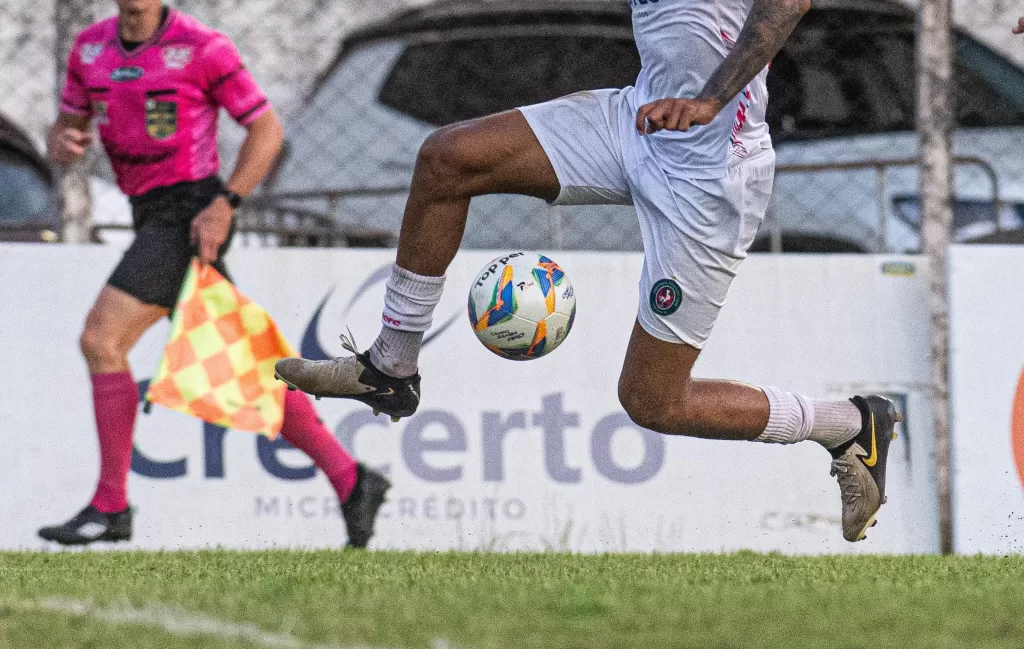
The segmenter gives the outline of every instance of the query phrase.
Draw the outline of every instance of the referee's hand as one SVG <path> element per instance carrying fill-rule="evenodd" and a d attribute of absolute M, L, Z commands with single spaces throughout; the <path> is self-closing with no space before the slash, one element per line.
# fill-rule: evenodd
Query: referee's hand
<path fill-rule="evenodd" d="M 47 140 L 47 154 L 53 162 L 64 165 L 73 163 L 81 158 L 92 139 L 92 133 L 70 126 L 55 126 L 49 133 Z"/>
<path fill-rule="evenodd" d="M 227 239 L 229 234 L 233 212 L 231 207 L 224 196 L 219 196 L 194 218 L 191 225 L 191 243 L 196 246 L 201 263 L 206 264 L 211 264 L 217 261 L 219 249 Z"/>

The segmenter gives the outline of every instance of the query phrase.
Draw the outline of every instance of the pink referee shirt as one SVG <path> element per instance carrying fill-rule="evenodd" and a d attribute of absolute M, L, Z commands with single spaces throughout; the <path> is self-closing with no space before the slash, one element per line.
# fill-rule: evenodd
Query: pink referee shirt
<path fill-rule="evenodd" d="M 254 121 L 270 108 L 267 98 L 241 60 L 238 51 L 228 37 L 209 28 L 187 14 L 171 9 L 162 26 L 148 41 L 128 53 L 118 38 L 116 17 L 92 25 L 79 34 L 70 55 L 60 110 L 69 113 L 93 118 L 122 192 L 135 197 L 157 187 L 205 178 L 218 173 L 220 164 L 217 148 L 217 115 L 221 106 L 242 126 Z"/>

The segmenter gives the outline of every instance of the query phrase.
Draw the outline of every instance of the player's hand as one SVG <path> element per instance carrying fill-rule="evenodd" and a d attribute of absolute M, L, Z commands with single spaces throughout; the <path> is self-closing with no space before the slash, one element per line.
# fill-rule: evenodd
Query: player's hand
<path fill-rule="evenodd" d="M 637 113 L 636 128 L 640 134 L 650 134 L 661 130 L 684 131 L 695 125 L 705 125 L 711 122 L 721 110 L 722 106 L 717 100 L 709 99 L 693 98 L 695 99 L 662 99 L 642 106 Z"/>
<path fill-rule="evenodd" d="M 1020 17 L 1017 27 L 1014 28 L 1013 31 L 1014 34 L 1024 34 L 1024 17 Z"/>
<path fill-rule="evenodd" d="M 233 211 L 224 196 L 219 196 L 194 218 L 191 225 L 191 242 L 197 247 L 201 264 L 212 264 L 217 260 L 219 249 L 228 238 L 232 221 Z"/>
<path fill-rule="evenodd" d="M 72 164 L 81 158 L 92 139 L 92 133 L 69 126 L 59 126 L 52 129 L 48 135 L 47 142 L 47 154 L 52 161 L 58 164 Z"/>

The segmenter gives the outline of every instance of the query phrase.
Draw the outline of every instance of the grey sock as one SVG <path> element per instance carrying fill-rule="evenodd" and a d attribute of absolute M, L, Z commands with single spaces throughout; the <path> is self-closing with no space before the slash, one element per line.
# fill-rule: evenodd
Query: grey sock
<path fill-rule="evenodd" d="M 808 439 L 819 443 L 828 449 L 837 447 L 857 436 L 862 428 L 862 416 L 860 411 L 850 400 L 836 401 L 816 401 L 812 401 L 814 412 L 814 422 Z"/>
<path fill-rule="evenodd" d="M 416 374 L 418 370 L 418 357 L 424 335 L 424 332 L 401 331 L 384 326 L 376 340 L 368 351 L 370 359 L 376 368 L 388 375 L 398 378 L 405 378 Z"/>

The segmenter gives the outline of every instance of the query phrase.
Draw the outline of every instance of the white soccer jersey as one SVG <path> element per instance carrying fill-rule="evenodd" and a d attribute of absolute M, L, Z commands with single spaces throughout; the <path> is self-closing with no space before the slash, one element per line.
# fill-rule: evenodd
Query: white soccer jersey
<path fill-rule="evenodd" d="M 696 97 L 731 49 L 744 24 L 754 0 L 629 0 L 632 7 L 633 28 L 642 63 L 642 70 L 636 83 L 635 108 L 659 99 Z M 765 117 L 768 97 L 766 68 L 708 125 L 694 127 L 686 132 L 664 131 L 648 136 L 667 173 L 694 178 L 718 178 L 724 176 L 730 157 L 744 158 L 771 146 Z"/>

